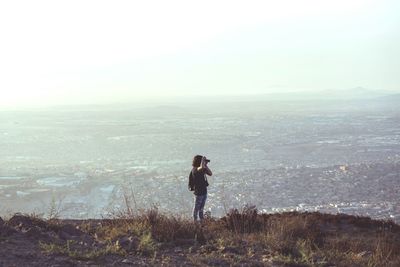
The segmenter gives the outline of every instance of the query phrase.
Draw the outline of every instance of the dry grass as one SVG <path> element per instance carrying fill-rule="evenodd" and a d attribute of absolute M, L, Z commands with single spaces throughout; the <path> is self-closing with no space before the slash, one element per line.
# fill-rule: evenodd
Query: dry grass
<path fill-rule="evenodd" d="M 82 221 L 78 223 L 79 229 L 94 237 L 102 245 L 98 248 L 81 252 L 74 248 L 75 244 L 54 245 L 50 244 L 41 244 L 42 250 L 48 253 L 60 253 L 74 258 L 87 259 L 94 258 L 110 254 L 140 254 L 156 258 L 161 255 L 160 261 L 173 260 L 174 254 L 174 249 L 178 248 L 184 254 L 184 258 L 193 265 L 245 265 L 260 266 L 267 264 L 286 266 L 400 266 L 400 226 L 390 221 L 379 221 L 368 218 L 345 215 L 335 215 L 316 213 L 303 213 L 293 212 L 278 214 L 259 214 L 255 207 L 247 206 L 240 210 L 232 210 L 221 219 L 209 218 L 200 226 L 195 224 L 189 219 L 162 213 L 155 207 L 149 210 L 123 214 L 115 218 L 89 221 Z M 129 249 L 119 246 L 126 238 L 133 243 Z M 34 217 L 33 223 L 43 225 L 44 221 Z"/>
<path fill-rule="evenodd" d="M 74 259 L 81 260 L 94 260 L 107 255 L 114 254 L 120 255 L 124 255 L 127 253 L 116 243 L 112 244 L 110 243 L 102 247 L 98 248 L 90 248 L 82 249 L 78 246 L 76 242 L 72 240 L 69 240 L 63 245 L 51 243 L 47 243 L 39 242 L 39 245 L 43 252 L 49 254 L 56 254 L 68 256 Z"/>
<path fill-rule="evenodd" d="M 101 224 L 101 227 L 94 230 L 100 239 L 109 240 L 113 240 L 119 237 L 127 235 L 132 235 L 139 236 L 150 233 L 152 238 L 159 242 L 172 242 L 179 238 L 179 239 L 186 238 L 194 238 L 196 227 L 192 221 L 183 217 L 169 216 L 160 212 L 155 206 L 153 208 L 146 211 L 142 211 L 137 214 L 138 215 L 120 216 L 114 219 L 104 219 Z"/>
<path fill-rule="evenodd" d="M 257 252 L 266 254 L 272 257 L 274 261 L 285 265 L 326 266 L 330 265 L 343 266 L 400 266 L 400 226 L 391 221 L 379 221 L 364 217 L 360 217 L 341 214 L 335 215 L 316 213 L 300 213 L 294 212 L 278 214 L 258 214 L 254 207 L 246 207 L 240 211 L 233 210 L 220 220 L 211 222 L 206 229 L 209 240 L 216 239 L 219 247 L 236 247 L 238 251 L 243 251 L 247 248 L 251 248 Z"/>

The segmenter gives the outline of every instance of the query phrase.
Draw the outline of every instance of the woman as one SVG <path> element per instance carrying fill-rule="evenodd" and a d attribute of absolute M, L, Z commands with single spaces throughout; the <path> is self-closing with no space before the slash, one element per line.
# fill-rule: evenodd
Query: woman
<path fill-rule="evenodd" d="M 194 204 L 193 215 L 194 221 L 198 221 L 197 220 L 199 216 L 201 222 L 204 218 L 204 208 L 207 197 L 207 189 L 208 183 L 206 175 L 212 176 L 212 173 L 206 164 L 210 162 L 205 156 L 197 155 L 193 158 L 193 167 L 191 172 L 189 176 L 189 190 L 194 192 L 195 197 L 194 200 Z"/>

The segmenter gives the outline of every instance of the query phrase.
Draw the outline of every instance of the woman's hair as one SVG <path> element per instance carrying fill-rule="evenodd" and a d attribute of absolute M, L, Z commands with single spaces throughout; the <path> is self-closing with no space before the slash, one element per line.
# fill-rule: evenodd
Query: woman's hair
<path fill-rule="evenodd" d="M 193 167 L 200 167 L 202 158 L 204 157 L 200 155 L 195 155 L 197 156 L 194 156 L 192 164 Z"/>

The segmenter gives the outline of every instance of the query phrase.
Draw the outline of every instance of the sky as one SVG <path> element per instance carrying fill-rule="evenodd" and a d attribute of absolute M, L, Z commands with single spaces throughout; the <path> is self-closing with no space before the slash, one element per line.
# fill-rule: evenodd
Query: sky
<path fill-rule="evenodd" d="M 378 90 L 400 90 L 400 0 L 346 0 L 324 1 L 319 0 L 241 1 L 174 1 L 88 1 L 39 1 L 0 1 L 0 106 L 110 103 L 149 100 L 170 97 L 208 95 L 219 97 L 232 95 L 336 89 L 342 90 L 360 86 Z"/>

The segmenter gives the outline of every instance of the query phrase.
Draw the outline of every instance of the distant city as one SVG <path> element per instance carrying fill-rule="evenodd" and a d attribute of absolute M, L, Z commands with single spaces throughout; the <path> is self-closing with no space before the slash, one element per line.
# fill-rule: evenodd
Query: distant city
<path fill-rule="evenodd" d="M 161 210 L 190 217 L 192 194 L 186 187 L 193 156 L 200 153 L 211 159 L 210 167 L 214 174 L 210 179 L 209 195 L 206 209 L 214 216 L 221 216 L 232 208 L 241 208 L 246 205 L 255 205 L 260 211 L 268 213 L 295 210 L 353 214 L 400 222 L 400 99 L 398 95 L 361 98 L 357 95 L 346 99 L 335 98 L 330 101 L 310 99 L 281 101 L 264 97 L 258 100 L 234 99 L 225 102 L 211 101 L 207 103 L 187 102 L 143 106 L 129 105 L 67 107 L 41 109 L 0 111 L 0 216 L 17 212 L 34 213 L 46 216 L 52 208 L 65 218 L 100 218 L 125 210 L 128 204 L 135 211 L 156 206 Z"/>

